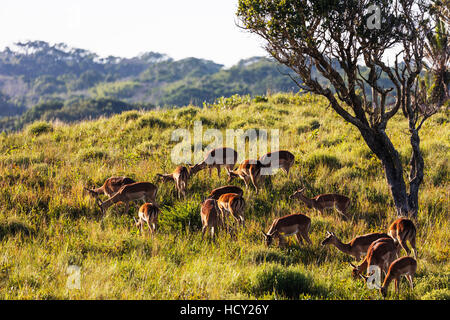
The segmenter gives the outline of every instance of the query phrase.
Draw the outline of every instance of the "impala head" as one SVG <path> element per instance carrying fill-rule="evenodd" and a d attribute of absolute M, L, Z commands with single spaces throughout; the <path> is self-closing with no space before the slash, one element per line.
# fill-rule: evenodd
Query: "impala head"
<path fill-rule="evenodd" d="M 349 262 L 349 264 L 352 268 L 352 277 L 355 279 L 359 278 L 361 274 L 360 275 L 360 270 L 358 266 L 356 266 L 353 264 Z"/>
<path fill-rule="evenodd" d="M 266 246 L 270 246 L 273 240 L 273 235 L 269 234 L 267 234 L 263 231 L 261 231 L 264 236 L 264 239 Z"/>
<path fill-rule="evenodd" d="M 387 293 L 387 287 L 380 287 L 376 285 L 378 287 L 379 291 L 383 297 L 384 298 L 386 297 Z"/>
<path fill-rule="evenodd" d="M 92 197 L 98 198 L 98 194 L 94 189 L 90 189 L 86 187 L 83 187 L 83 189 L 87 191 Z"/>
<path fill-rule="evenodd" d="M 171 179 L 172 178 L 164 174 L 161 174 L 157 173 L 156 176 L 156 182 L 160 182 L 161 181 L 165 183 L 166 182 L 170 181 Z"/>
<path fill-rule="evenodd" d="M 206 167 L 206 163 L 202 162 L 200 163 L 198 163 L 192 166 L 188 166 L 188 170 L 189 176 L 191 176 L 195 174 L 199 171 L 204 169 Z"/>
<path fill-rule="evenodd" d="M 302 195 L 303 197 L 303 193 L 305 189 L 306 188 L 303 188 L 299 189 L 290 196 L 289 199 L 301 199 Z M 310 205 L 305 203 L 309 209 L 310 208 L 312 207 Z"/>
<path fill-rule="evenodd" d="M 333 239 L 337 238 L 336 237 L 336 235 L 332 232 L 326 231 L 326 235 L 327 237 L 322 241 L 321 245 L 325 246 L 326 245 L 332 243 Z"/>
<path fill-rule="evenodd" d="M 95 199 L 97 200 L 97 204 L 99 207 L 103 215 L 105 213 L 103 207 L 102 203 L 103 204 L 99 198 Z"/>

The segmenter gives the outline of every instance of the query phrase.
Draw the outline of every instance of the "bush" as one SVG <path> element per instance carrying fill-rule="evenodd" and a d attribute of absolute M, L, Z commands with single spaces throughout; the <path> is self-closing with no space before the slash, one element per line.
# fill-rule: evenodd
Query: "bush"
<path fill-rule="evenodd" d="M 307 164 L 311 170 L 320 164 L 327 166 L 327 167 L 337 169 L 341 168 L 341 164 L 339 160 L 336 156 L 332 155 L 331 155 L 325 151 L 319 151 L 310 154 L 307 159 Z"/>
<path fill-rule="evenodd" d="M 422 297 L 422 300 L 450 300 L 450 290 L 448 289 L 436 289 L 438 290 L 433 290 Z"/>
<path fill-rule="evenodd" d="M 184 232 L 188 228 L 191 230 L 197 230 L 201 228 L 200 209 L 200 203 L 199 198 L 195 200 L 191 200 L 181 203 L 177 203 L 171 207 L 167 206 L 161 209 L 161 213 L 159 219 L 159 224 L 161 229 L 169 231 L 179 231 Z"/>
<path fill-rule="evenodd" d="M 140 118 L 138 122 L 138 126 L 141 128 L 148 127 L 155 127 L 164 128 L 168 127 L 168 123 L 160 119 L 150 115 L 148 115 Z"/>
<path fill-rule="evenodd" d="M 108 154 L 107 152 L 97 148 L 89 148 L 87 149 L 83 149 L 79 151 L 77 156 L 78 160 L 82 161 L 86 161 L 98 159 L 104 159 L 108 158 Z"/>
<path fill-rule="evenodd" d="M 256 273 L 250 280 L 250 283 L 248 289 L 253 295 L 260 296 L 272 293 L 281 295 L 281 296 L 294 299 L 298 299 L 301 294 L 317 294 L 318 290 L 314 286 L 312 279 L 308 277 L 308 276 L 292 267 L 285 268 L 278 265 L 269 265 Z"/>
<path fill-rule="evenodd" d="M 27 132 L 32 135 L 37 136 L 44 133 L 51 132 L 53 131 L 53 127 L 50 123 L 44 122 L 36 122 L 32 124 L 27 128 Z"/>

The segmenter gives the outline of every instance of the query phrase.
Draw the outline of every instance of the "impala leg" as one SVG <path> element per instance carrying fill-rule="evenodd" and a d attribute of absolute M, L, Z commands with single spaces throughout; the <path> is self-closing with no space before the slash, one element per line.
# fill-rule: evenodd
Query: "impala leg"
<path fill-rule="evenodd" d="M 286 246 L 286 242 L 284 236 L 280 235 L 279 236 L 279 245 L 280 247 L 284 247 Z"/>
<path fill-rule="evenodd" d="M 397 278 L 396 277 L 394 281 L 395 287 L 395 292 L 397 296 L 399 292 L 399 279 Z"/>
<path fill-rule="evenodd" d="M 309 239 L 308 231 L 303 231 L 301 234 L 301 235 L 309 245 L 312 245 L 312 242 L 310 238 Z"/>
<path fill-rule="evenodd" d="M 152 226 L 151 226 L 149 221 L 147 221 L 147 225 L 149 229 L 149 233 L 152 237 L 153 235 L 153 230 Z"/>
<path fill-rule="evenodd" d="M 203 242 L 205 231 L 206 233 L 207 227 L 207 226 L 203 226 L 202 229 L 202 235 L 201 239 Z"/>
<path fill-rule="evenodd" d="M 215 242 L 215 229 L 213 225 L 210 229 L 210 231 L 211 237 L 213 242 Z"/>
<path fill-rule="evenodd" d="M 417 259 L 417 255 L 418 255 L 415 244 L 415 237 L 410 239 L 409 238 L 409 242 L 413 250 L 414 258 Z"/>
<path fill-rule="evenodd" d="M 219 179 L 220 177 L 220 165 L 216 166 L 218 177 Z"/>
<path fill-rule="evenodd" d="M 406 252 L 409 257 L 410 254 L 410 250 L 408 246 L 407 247 L 406 239 L 401 237 L 399 238 L 399 242 L 401 246 Z"/>
<path fill-rule="evenodd" d="M 413 291 L 413 282 L 412 275 L 408 274 L 407 273 L 406 277 L 409 283 L 411 291 L 412 289 Z"/>
<path fill-rule="evenodd" d="M 303 240 L 301 235 L 299 234 L 301 233 L 296 233 L 296 235 L 295 235 L 297 239 L 300 246 L 304 245 L 303 244 Z"/>
<path fill-rule="evenodd" d="M 128 201 L 127 200 L 125 210 L 125 214 L 128 214 L 130 205 Z"/>

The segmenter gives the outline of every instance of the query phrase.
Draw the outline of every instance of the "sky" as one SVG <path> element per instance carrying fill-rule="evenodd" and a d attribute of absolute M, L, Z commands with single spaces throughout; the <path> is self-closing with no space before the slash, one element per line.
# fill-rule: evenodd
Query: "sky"
<path fill-rule="evenodd" d="M 0 51 L 18 41 L 35 40 L 43 40 L 52 44 L 63 42 L 72 47 L 90 50 L 103 57 L 111 55 L 130 58 L 149 51 L 164 53 L 177 60 L 189 57 L 204 58 L 230 67 L 240 60 L 254 56 L 268 56 L 263 47 L 263 42 L 256 36 L 242 30 L 236 26 L 237 20 L 235 15 L 238 0 L 79 0 L 38 0 L 2 0 L 0 4 Z"/>

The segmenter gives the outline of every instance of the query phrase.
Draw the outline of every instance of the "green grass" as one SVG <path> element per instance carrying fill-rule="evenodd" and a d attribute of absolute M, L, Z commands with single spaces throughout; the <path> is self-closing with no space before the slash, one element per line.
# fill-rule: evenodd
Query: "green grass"
<path fill-rule="evenodd" d="M 253 101 L 247 96 L 220 100 L 215 107 L 170 109 L 145 112 L 129 111 L 111 118 L 69 125 L 58 123 L 34 123 L 22 132 L 0 135 L 0 299 L 382 299 L 378 291 L 370 290 L 360 281 L 353 280 L 348 263 L 354 260 L 333 248 L 320 246 L 327 230 L 333 231 L 344 240 L 372 231 L 384 231 L 396 217 L 388 187 L 380 163 L 363 142 L 358 131 L 333 113 L 321 97 L 277 94 Z M 122 214 L 123 204 L 112 207 L 102 219 L 98 205 L 83 190 L 84 186 L 100 186 L 108 176 L 125 175 L 139 181 L 155 181 L 156 173 L 169 172 L 175 168 L 169 154 L 177 142 L 171 141 L 172 131 L 181 128 L 192 128 L 194 121 L 200 121 L 207 128 L 216 128 L 224 132 L 228 128 L 280 129 L 280 147 L 295 153 L 296 161 L 289 178 L 280 170 L 256 196 L 251 189 L 244 191 L 246 227 L 233 236 L 220 231 L 215 242 L 201 241 L 200 204 L 212 188 L 228 184 L 223 170 L 219 180 L 216 173 L 200 172 L 189 181 L 187 199 L 178 201 L 173 184 L 159 185 L 157 201 L 161 208 L 158 234 L 152 238 L 137 231 L 132 217 L 137 215 L 138 204 L 131 207 L 129 216 Z M 406 281 L 402 280 L 398 298 L 393 293 L 393 284 L 388 299 L 449 299 L 450 256 L 449 195 L 448 161 L 450 154 L 450 126 L 447 113 L 443 112 L 426 122 L 421 132 L 425 163 L 425 177 L 420 194 L 420 210 L 417 222 L 418 270 L 413 291 L 409 290 Z M 267 230 L 274 218 L 294 212 L 303 212 L 312 218 L 311 237 L 313 245 L 299 247 L 292 238 L 287 248 L 265 247 L 260 230 Z M 343 222 L 337 212 L 329 211 L 322 215 L 287 197 L 303 184 L 309 197 L 326 192 L 344 193 L 351 198 L 350 219 Z M 388 126 L 387 133 L 398 148 L 406 167 L 409 157 L 407 122 L 397 115 Z M 70 290 L 66 287 L 68 265 L 81 266 L 81 290 Z M 242 182 L 235 180 L 234 184 L 244 187 Z"/>

